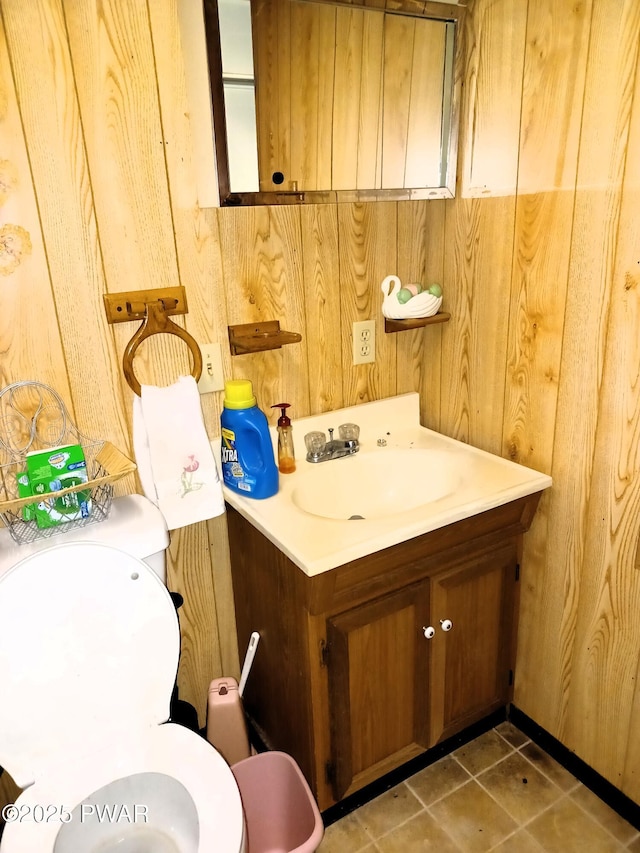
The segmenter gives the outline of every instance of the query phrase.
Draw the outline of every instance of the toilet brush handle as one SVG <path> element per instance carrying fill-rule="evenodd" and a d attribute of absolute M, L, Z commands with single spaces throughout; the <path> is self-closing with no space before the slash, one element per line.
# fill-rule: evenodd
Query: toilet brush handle
<path fill-rule="evenodd" d="M 246 683 L 255 655 L 260 636 L 258 632 L 255 631 L 251 634 L 248 646 L 243 665 L 238 690 L 239 696 L 242 697 Z"/>

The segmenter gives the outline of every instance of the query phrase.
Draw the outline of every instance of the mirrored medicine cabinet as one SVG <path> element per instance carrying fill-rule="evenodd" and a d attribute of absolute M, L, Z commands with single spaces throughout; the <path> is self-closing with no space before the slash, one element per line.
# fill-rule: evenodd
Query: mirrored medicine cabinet
<path fill-rule="evenodd" d="M 431 0 L 204 0 L 205 21 L 221 205 L 285 204 L 454 197 L 460 94 L 459 47 L 463 6 Z"/>

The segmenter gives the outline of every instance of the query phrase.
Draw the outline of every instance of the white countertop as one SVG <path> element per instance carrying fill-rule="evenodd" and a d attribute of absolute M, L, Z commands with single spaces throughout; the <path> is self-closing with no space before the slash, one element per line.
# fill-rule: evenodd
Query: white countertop
<path fill-rule="evenodd" d="M 356 559 L 550 487 L 553 480 L 547 475 L 452 439 L 421 426 L 419 419 L 419 394 L 411 393 L 296 420 L 291 410 L 297 471 L 281 477 L 278 495 L 262 500 L 246 498 L 225 487 L 225 500 L 260 531 L 310 577 Z M 292 499 L 294 492 L 311 469 L 322 469 L 325 480 L 329 471 L 338 472 L 338 466 L 347 466 L 363 454 L 383 454 L 393 448 L 408 450 L 421 449 L 440 451 L 457 468 L 455 489 L 438 500 L 372 519 L 330 519 L 313 515 L 298 508 Z M 339 425 L 347 422 L 360 425 L 360 450 L 356 456 L 313 464 L 306 461 L 305 434 L 314 430 L 326 431 L 334 426 L 336 439 Z M 212 443 L 218 460 L 220 440 Z M 272 434 L 275 448 L 278 435 L 273 427 Z M 386 440 L 386 446 L 377 446 L 378 439 Z M 409 473 L 407 489 L 413 488 Z M 341 468 L 339 474 L 344 475 L 347 469 Z"/>

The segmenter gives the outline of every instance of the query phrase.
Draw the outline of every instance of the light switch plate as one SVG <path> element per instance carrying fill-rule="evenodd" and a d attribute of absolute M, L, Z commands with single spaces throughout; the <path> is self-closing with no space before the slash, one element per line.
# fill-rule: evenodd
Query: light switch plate
<path fill-rule="evenodd" d="M 210 343 L 205 345 L 201 346 L 201 351 L 203 364 L 201 377 L 198 383 L 198 390 L 201 395 L 224 389 L 224 380 L 222 362 L 221 343 Z"/>

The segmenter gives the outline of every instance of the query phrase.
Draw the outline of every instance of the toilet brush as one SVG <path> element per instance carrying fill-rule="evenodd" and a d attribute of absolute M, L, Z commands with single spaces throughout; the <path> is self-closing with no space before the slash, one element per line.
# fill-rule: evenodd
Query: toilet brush
<path fill-rule="evenodd" d="M 208 741 L 218 750 L 230 765 L 249 757 L 251 753 L 249 743 L 246 721 L 241 697 L 252 664 L 260 634 L 253 632 L 250 639 L 241 674 L 240 687 L 233 677 L 224 677 L 216 679 L 210 683 L 208 698 L 206 736 Z"/>
<path fill-rule="evenodd" d="M 238 690 L 240 698 L 243 696 L 244 691 L 250 670 L 252 666 L 260 636 L 258 632 L 255 631 L 251 634 L 248 646 L 243 665 Z"/>

